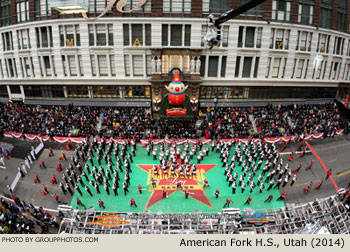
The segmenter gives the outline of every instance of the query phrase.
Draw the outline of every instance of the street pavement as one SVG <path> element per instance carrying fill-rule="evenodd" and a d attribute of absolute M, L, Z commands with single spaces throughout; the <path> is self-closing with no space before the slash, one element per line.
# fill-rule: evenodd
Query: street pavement
<path fill-rule="evenodd" d="M 67 167 L 74 150 L 75 144 L 72 145 L 72 150 L 67 152 L 64 144 L 45 142 L 45 148 L 39 155 L 26 176 L 21 178 L 14 191 L 15 195 L 21 199 L 31 203 L 37 206 L 42 206 L 47 208 L 56 209 L 59 204 L 50 196 L 55 193 L 60 196 L 60 199 L 63 203 L 70 204 L 72 197 L 68 193 L 64 196 L 57 184 L 50 185 L 50 181 L 53 175 L 56 175 L 58 184 L 62 179 L 62 173 L 56 172 L 57 163 L 64 150 L 66 152 L 68 161 L 61 161 L 63 170 Z M 330 179 L 325 181 L 320 190 L 316 190 L 315 187 L 320 181 L 326 177 L 326 173 L 319 161 L 312 153 L 308 153 L 303 157 L 299 157 L 295 154 L 293 162 L 289 162 L 289 167 L 293 169 L 297 168 L 300 162 L 304 164 L 297 174 L 297 180 L 293 186 L 290 186 L 290 182 L 284 187 L 280 188 L 281 193 L 286 192 L 287 196 L 285 200 L 285 204 L 301 203 L 311 201 L 315 199 L 329 196 L 335 194 L 336 190 Z M 342 135 L 331 138 L 307 141 L 317 153 L 328 169 L 332 168 L 334 181 L 340 189 L 347 187 L 350 181 L 350 137 Z M 0 142 L 11 144 L 19 151 L 14 157 L 6 161 L 6 169 L 0 169 L 0 193 L 9 196 L 6 186 L 11 184 L 17 173 L 17 167 L 24 161 L 20 157 L 21 151 L 25 151 L 31 148 L 31 146 L 36 146 L 40 143 L 37 141 L 24 140 L 11 138 L 0 138 Z M 289 152 L 296 149 L 300 143 L 291 143 L 283 152 L 284 164 L 288 163 Z M 40 193 L 44 184 L 48 187 L 49 193 L 46 197 Z M 311 181 L 314 183 L 312 188 L 307 194 L 303 191 Z M 35 173 L 39 176 L 41 183 L 33 183 Z M 310 170 L 304 170 L 313 159 L 315 162 Z M 44 160 L 47 168 L 39 168 L 40 160 Z M 49 149 L 50 145 L 54 151 L 54 157 L 49 157 Z M 277 144 L 278 148 L 282 147 L 282 144 Z M 307 147 L 304 144 L 303 148 Z"/>

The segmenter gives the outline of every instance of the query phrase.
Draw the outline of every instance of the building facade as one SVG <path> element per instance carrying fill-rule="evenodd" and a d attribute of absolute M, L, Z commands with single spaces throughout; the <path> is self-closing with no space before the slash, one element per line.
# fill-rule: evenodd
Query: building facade
<path fill-rule="evenodd" d="M 219 14 L 249 1 L 243 0 L 148 0 L 141 8 L 130 13 L 121 13 L 114 7 L 103 17 L 94 21 L 83 19 L 80 14 L 64 15 L 50 8 L 50 0 L 0 0 L 0 99 L 33 101 L 44 100 L 57 101 L 72 100 L 95 101 L 141 102 L 150 106 L 165 94 L 164 85 L 170 83 L 174 69 L 179 70 L 184 83 L 189 86 L 188 93 L 190 97 L 205 102 L 300 100 L 335 98 L 339 87 L 347 87 L 350 82 L 350 36 L 349 31 L 350 11 L 350 0 L 305 0 L 287 1 L 269 0 L 249 11 L 223 24 L 220 45 L 210 50 L 206 48 L 204 39 L 207 29 L 207 17 L 210 13 Z M 105 8 L 109 0 L 89 0 L 89 18 L 97 17 Z M 123 10 L 130 10 L 139 1 L 129 0 Z"/>

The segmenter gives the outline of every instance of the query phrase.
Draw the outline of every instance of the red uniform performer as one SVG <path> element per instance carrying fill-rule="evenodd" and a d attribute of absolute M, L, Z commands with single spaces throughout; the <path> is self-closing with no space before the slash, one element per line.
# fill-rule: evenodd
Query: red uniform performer
<path fill-rule="evenodd" d="M 62 152 L 62 157 L 66 160 L 67 160 L 65 152 Z"/>
<path fill-rule="evenodd" d="M 203 182 L 204 182 L 204 187 L 208 187 L 209 185 L 208 180 L 205 178 Z"/>
<path fill-rule="evenodd" d="M 217 198 L 219 198 L 217 197 L 221 194 L 220 193 L 218 188 L 215 192 L 216 199 Z"/>
<path fill-rule="evenodd" d="M 189 193 L 186 189 L 184 193 L 185 193 L 185 198 L 188 199 Z"/>
<path fill-rule="evenodd" d="M 53 150 L 50 146 L 49 148 L 49 157 L 53 156 L 54 155 Z"/>
<path fill-rule="evenodd" d="M 142 187 L 139 183 L 138 188 L 138 190 L 141 195 L 142 193 Z"/>
<path fill-rule="evenodd" d="M 266 200 L 263 202 L 268 202 L 272 201 L 273 197 L 273 196 L 271 193 Z"/>
<path fill-rule="evenodd" d="M 226 206 L 229 207 L 230 203 L 234 203 L 231 199 L 227 198 L 226 202 L 223 207 L 224 209 Z"/>
<path fill-rule="evenodd" d="M 286 193 L 282 193 L 281 196 L 276 200 L 284 200 L 287 195 Z"/>
<path fill-rule="evenodd" d="M 322 185 L 324 182 L 324 180 L 321 180 L 320 184 L 319 184 L 314 188 L 318 190 L 319 190 Z"/>
<path fill-rule="evenodd" d="M 248 204 L 248 206 L 251 202 L 252 200 L 252 198 L 253 197 L 249 196 L 244 204 L 244 205 Z"/>
<path fill-rule="evenodd" d="M 105 208 L 104 203 L 101 199 L 98 200 L 99 206 L 100 207 Z"/>
<path fill-rule="evenodd" d="M 306 169 L 307 170 L 311 169 L 312 166 L 315 161 L 313 159 L 310 164 Z"/>
<path fill-rule="evenodd" d="M 332 174 L 332 169 L 330 169 L 327 171 L 327 175 L 325 179 L 326 181 Z"/>
<path fill-rule="evenodd" d="M 130 207 L 134 206 L 137 207 L 136 203 L 134 199 L 131 199 L 130 202 Z"/>

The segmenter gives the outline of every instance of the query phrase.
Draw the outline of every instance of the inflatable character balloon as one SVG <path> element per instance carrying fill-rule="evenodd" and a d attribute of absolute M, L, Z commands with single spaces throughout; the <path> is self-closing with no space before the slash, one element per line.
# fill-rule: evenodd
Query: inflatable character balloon
<path fill-rule="evenodd" d="M 169 93 L 168 96 L 169 103 L 174 106 L 178 106 L 182 105 L 185 101 L 185 96 L 186 98 L 185 92 L 188 87 L 184 85 L 179 76 L 178 72 L 176 72 L 172 81 L 168 86 L 165 86 Z"/>

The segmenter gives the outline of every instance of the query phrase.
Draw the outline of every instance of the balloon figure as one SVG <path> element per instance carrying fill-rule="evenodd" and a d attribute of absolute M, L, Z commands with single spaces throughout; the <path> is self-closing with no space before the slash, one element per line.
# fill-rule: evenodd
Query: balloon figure
<path fill-rule="evenodd" d="M 169 103 L 173 106 L 178 106 L 182 105 L 185 101 L 186 95 L 185 96 L 185 92 L 188 87 L 184 85 L 179 76 L 178 72 L 176 72 L 171 83 L 167 86 L 164 87 L 169 91 L 168 97 Z"/>

